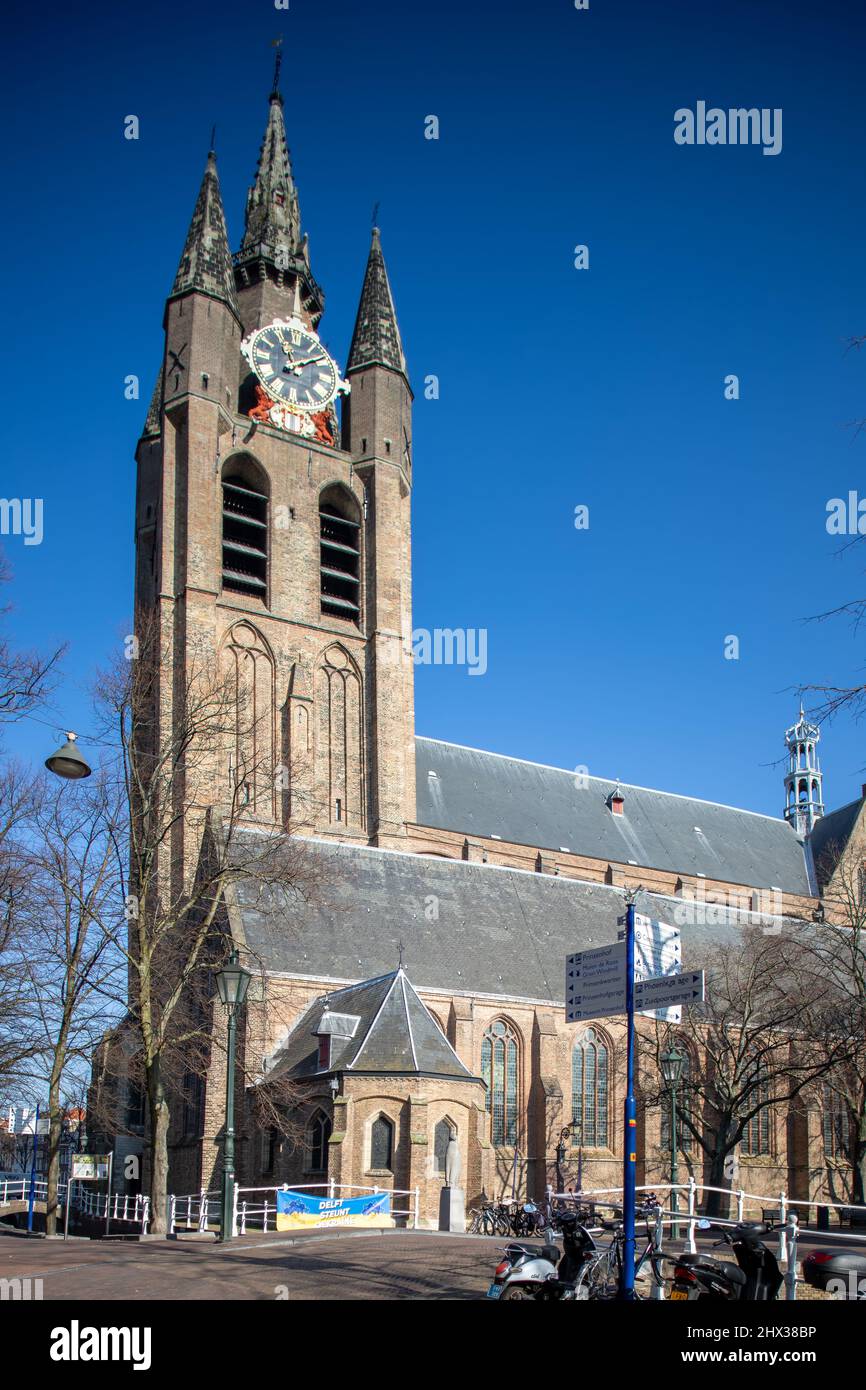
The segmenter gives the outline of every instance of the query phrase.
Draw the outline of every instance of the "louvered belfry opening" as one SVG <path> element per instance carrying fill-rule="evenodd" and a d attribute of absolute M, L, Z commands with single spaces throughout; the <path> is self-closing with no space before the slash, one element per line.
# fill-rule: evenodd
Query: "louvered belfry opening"
<path fill-rule="evenodd" d="M 241 594 L 265 599 L 267 593 L 268 498 L 261 485 L 245 471 L 226 474 L 223 479 L 222 584 L 224 589 Z"/>
<path fill-rule="evenodd" d="M 329 493 L 323 496 L 320 502 L 320 572 L 322 613 L 358 623 L 360 619 L 360 522 L 346 514 L 352 504 Z"/>

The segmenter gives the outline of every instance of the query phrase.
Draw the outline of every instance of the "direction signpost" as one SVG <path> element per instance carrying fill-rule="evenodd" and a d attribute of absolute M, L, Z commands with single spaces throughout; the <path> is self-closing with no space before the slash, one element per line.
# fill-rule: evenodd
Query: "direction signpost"
<path fill-rule="evenodd" d="M 572 954 L 566 958 L 566 1021 L 575 1022 L 626 1013 L 627 1023 L 627 1080 L 624 1106 L 623 1221 L 624 1244 L 619 1297 L 625 1300 L 634 1299 L 637 1129 L 634 1087 L 635 1067 L 635 1011 L 671 1023 L 680 1023 L 682 1004 L 693 1005 L 705 1000 L 704 971 L 682 972 L 679 929 L 637 913 L 632 902 L 627 907 L 625 938 L 611 945 Z"/>

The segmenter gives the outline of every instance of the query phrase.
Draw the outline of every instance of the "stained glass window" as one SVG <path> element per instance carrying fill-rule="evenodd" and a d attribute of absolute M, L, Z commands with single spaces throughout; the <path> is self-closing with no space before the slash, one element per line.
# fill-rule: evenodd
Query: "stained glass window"
<path fill-rule="evenodd" d="M 491 1138 L 494 1146 L 513 1146 L 517 1144 L 518 1122 L 518 1046 L 516 1037 L 507 1023 L 497 1019 L 486 1031 L 482 1044 L 481 1073 L 487 1085 L 486 1105 L 491 1117 Z"/>
<path fill-rule="evenodd" d="M 394 1126 L 387 1117 L 380 1115 L 374 1122 L 371 1129 L 371 1156 L 370 1165 L 372 1170 L 386 1170 L 392 1168 L 393 1139 Z"/>
<path fill-rule="evenodd" d="M 609 1052 L 607 1044 L 595 1029 L 589 1028 L 577 1039 L 572 1056 L 572 1118 L 574 1142 L 586 1147 L 609 1147 L 608 1109 L 609 1105 Z"/>

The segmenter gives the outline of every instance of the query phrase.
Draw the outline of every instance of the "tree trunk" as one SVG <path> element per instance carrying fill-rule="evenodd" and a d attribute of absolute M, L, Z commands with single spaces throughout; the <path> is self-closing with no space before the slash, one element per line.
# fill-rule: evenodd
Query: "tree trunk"
<path fill-rule="evenodd" d="M 857 1131 L 854 1137 L 852 1157 L 852 1200 L 855 1205 L 866 1205 L 866 1112 L 862 1112 L 858 1118 Z"/>
<path fill-rule="evenodd" d="M 154 1234 L 165 1234 L 167 1230 L 166 1205 L 168 1182 L 168 1135 L 170 1116 L 168 1103 L 161 1078 L 160 1062 L 155 1060 L 147 1070 L 147 1084 L 149 1104 L 150 1170 L 149 1196 L 150 1200 L 150 1232 Z"/>
<path fill-rule="evenodd" d="M 732 1127 L 729 1122 L 723 1120 L 719 1125 L 716 1135 L 716 1143 L 710 1157 L 708 1184 L 711 1188 L 726 1188 L 726 1192 L 709 1192 L 706 1197 L 705 1212 L 708 1217 L 728 1218 L 730 1210 L 730 1200 L 728 1193 L 731 1187 L 731 1170 L 729 1161 L 736 1145 L 732 1141 Z"/>
<path fill-rule="evenodd" d="M 49 1123 L 46 1207 L 46 1235 L 53 1236 L 57 1234 L 58 1200 L 58 1192 L 60 1168 L 60 1144 L 62 1132 L 62 1120 L 60 1104 L 60 1071 L 55 1067 L 49 1086 Z"/>

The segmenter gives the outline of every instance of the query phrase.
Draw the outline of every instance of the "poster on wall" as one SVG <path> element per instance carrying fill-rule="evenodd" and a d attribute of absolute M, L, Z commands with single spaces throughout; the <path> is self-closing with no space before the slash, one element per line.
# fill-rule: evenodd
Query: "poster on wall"
<path fill-rule="evenodd" d="M 346 1199 L 336 1199 L 286 1190 L 277 1191 L 277 1205 L 276 1226 L 278 1230 L 327 1225 L 345 1225 L 375 1227 L 392 1227 L 395 1221 L 391 1213 L 390 1193 L 384 1192 Z"/>

